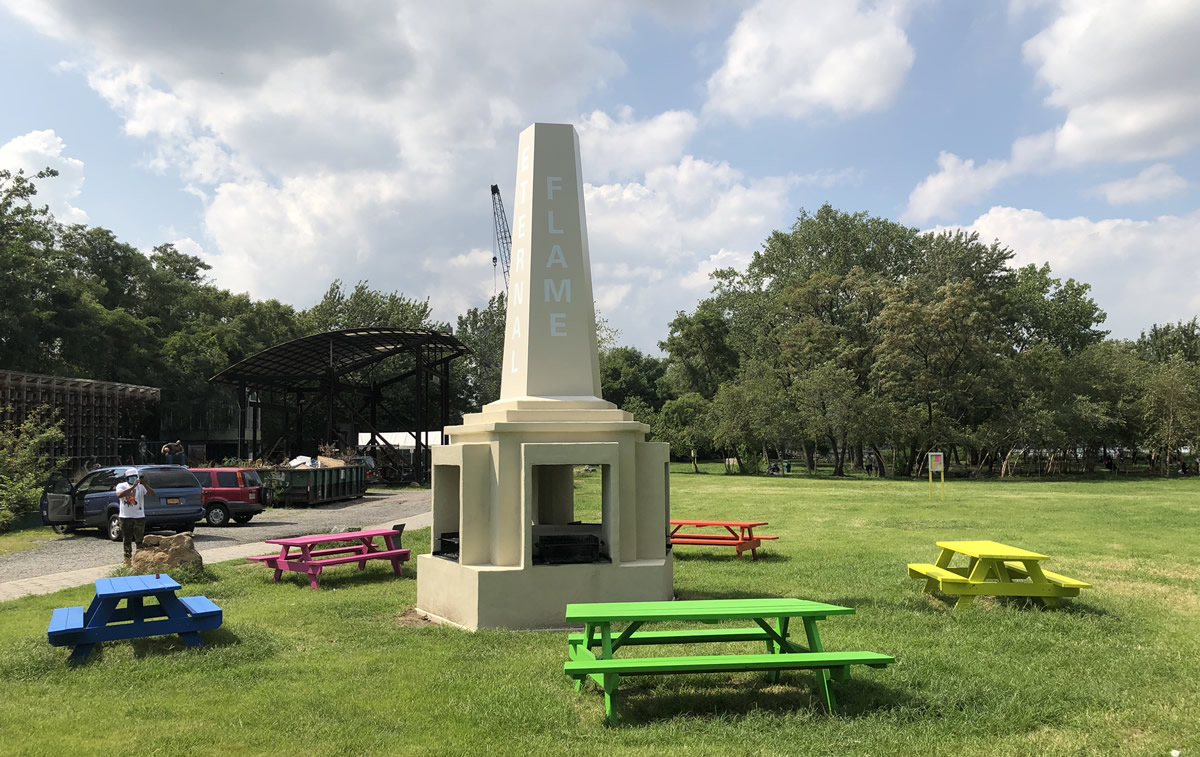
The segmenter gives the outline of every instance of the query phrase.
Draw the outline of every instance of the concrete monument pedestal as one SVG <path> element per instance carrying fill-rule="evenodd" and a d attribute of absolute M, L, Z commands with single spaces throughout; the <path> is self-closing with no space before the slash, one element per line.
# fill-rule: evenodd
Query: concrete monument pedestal
<path fill-rule="evenodd" d="M 520 137 L 501 399 L 444 431 L 454 443 L 433 449 L 433 552 L 418 558 L 418 610 L 471 630 L 484 627 L 529 628 L 563 625 L 566 604 L 574 602 L 661 600 L 673 597 L 673 566 L 669 550 L 669 461 L 667 444 L 645 442 L 646 426 L 601 398 L 594 312 L 577 134 L 571 125 L 533 124 Z M 601 487 L 600 523 L 582 523 L 575 515 L 575 469 L 587 465 L 599 471 Z"/>

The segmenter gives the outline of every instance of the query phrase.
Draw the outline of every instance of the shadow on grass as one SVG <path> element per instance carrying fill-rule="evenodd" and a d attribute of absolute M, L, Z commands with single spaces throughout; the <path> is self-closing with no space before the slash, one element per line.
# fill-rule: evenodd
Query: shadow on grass
<path fill-rule="evenodd" d="M 782 598 L 782 596 L 776 593 L 761 591 L 721 590 L 715 591 L 693 590 L 684 590 L 676 589 L 676 600 L 700 600 L 723 599 L 750 599 L 773 598 Z"/>
<path fill-rule="evenodd" d="M 672 552 L 674 559 L 680 562 L 738 562 L 736 553 L 728 549 L 718 552 L 680 552 L 673 548 Z M 757 562 L 776 563 L 789 562 L 792 558 L 778 552 L 766 552 L 761 550 L 756 561 L 747 553 L 745 553 L 741 562 Z"/>
<path fill-rule="evenodd" d="M 635 727 L 683 716 L 742 717 L 766 712 L 783 715 L 809 710 L 814 717 L 828 717 L 824 704 L 815 692 L 815 672 L 785 672 L 779 684 L 772 684 L 760 678 L 752 682 L 734 681 L 713 684 L 702 689 L 683 683 L 687 690 L 673 690 L 673 684 L 631 684 L 623 681 L 617 696 L 617 708 L 620 718 L 619 726 Z M 901 708 L 919 707 L 921 702 L 906 692 L 863 677 L 840 683 L 830 682 L 838 707 L 837 718 L 853 718 Z M 594 688 L 584 693 L 596 694 Z"/>
<path fill-rule="evenodd" d="M 317 591 L 349 588 L 386 582 L 415 580 L 416 571 L 406 562 L 402 575 L 395 575 L 388 566 L 387 571 L 379 570 L 369 570 L 359 571 L 355 566 L 334 572 L 322 572 L 318 579 L 319 585 Z M 313 591 L 309 583 L 309 575 L 285 570 L 277 585 L 282 586 L 286 584 L 309 591 Z M 265 580 L 270 583 L 273 574 L 269 571 L 265 571 Z"/>
<path fill-rule="evenodd" d="M 868 608 L 937 614 L 944 614 L 953 610 L 954 597 L 947 597 L 941 594 L 931 595 L 922 593 L 915 595 L 910 595 L 897 599 L 884 599 L 864 597 L 837 597 L 833 598 L 817 597 L 806 597 L 813 600 L 857 609 Z"/>
<path fill-rule="evenodd" d="M 1114 613 L 1106 609 L 1085 603 L 1079 602 L 1071 598 L 1061 598 L 1061 603 L 1059 607 L 1055 608 L 1047 606 L 1040 598 L 1024 597 L 991 597 L 991 601 L 1001 606 L 1030 611 L 1042 611 L 1083 616 L 1106 617 L 1115 617 Z"/>
<path fill-rule="evenodd" d="M 938 591 L 931 594 L 921 593 L 904 597 L 898 600 L 882 600 L 875 598 L 845 597 L 817 600 L 854 608 L 877 608 L 936 614 L 952 614 L 959 611 L 954 608 L 959 595 L 948 595 Z M 986 611 L 991 605 L 1031 612 L 1051 612 L 1100 617 L 1114 617 L 1114 612 L 1064 597 L 1060 607 L 1052 608 L 1045 605 L 1040 598 L 1015 596 L 1003 597 L 978 595 L 971 607 L 960 612 Z"/>
<path fill-rule="evenodd" d="M 188 648 L 184 641 L 177 634 L 152 637 L 140 638 L 131 640 L 133 655 L 137 660 L 151 657 L 178 654 Z M 242 643 L 242 639 L 235 633 L 225 627 L 221 627 L 216 629 L 200 632 L 203 642 L 203 646 L 196 648 L 202 650 L 235 646 Z M 93 656 L 103 646 L 99 645 L 93 651 Z"/>

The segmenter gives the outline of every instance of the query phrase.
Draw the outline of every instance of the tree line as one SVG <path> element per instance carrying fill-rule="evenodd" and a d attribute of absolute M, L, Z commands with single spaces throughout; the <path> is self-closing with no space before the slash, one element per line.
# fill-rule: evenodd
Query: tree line
<path fill-rule="evenodd" d="M 819 455 L 831 461 L 836 476 L 871 460 L 882 475 L 919 475 L 929 451 L 943 451 L 978 475 L 1009 475 L 1017 468 L 1054 474 L 1069 469 L 1089 471 L 1101 462 L 1144 460 L 1166 476 L 1186 464 L 1180 452 L 1200 442 L 1200 325 L 1197 320 L 1151 327 L 1136 340 L 1111 339 L 1102 327 L 1106 315 L 1089 295 L 1089 284 L 1054 277 L 1048 265 L 1011 268 L 1012 250 L 963 231 L 928 233 L 864 213 L 847 213 L 825 205 L 813 213 L 802 211 L 790 230 L 773 232 L 745 269 L 715 271 L 713 294 L 670 322 L 661 362 L 643 355 L 608 355 L 608 377 L 616 374 L 618 387 L 633 387 L 628 372 L 647 382 L 619 400 L 680 453 L 736 457 L 740 466 L 752 468 L 768 457 L 802 456 L 811 472 Z M 635 372 L 616 367 L 637 361 L 644 366 Z"/>
<path fill-rule="evenodd" d="M 790 230 L 772 232 L 745 270 L 717 270 L 711 295 L 669 322 L 660 358 L 617 343 L 619 335 L 598 316 L 603 396 L 652 426 L 654 438 L 669 442 L 678 456 L 733 458 L 748 471 L 767 458 L 802 458 L 811 471 L 823 456 L 838 476 L 871 460 L 884 475 L 918 475 L 928 450 L 941 450 L 979 474 L 1009 475 L 1016 467 L 1053 472 L 1072 466 L 1088 471 L 1104 456 L 1148 454 L 1159 471 L 1169 473 L 1181 450 L 1200 442 L 1200 324 L 1196 321 L 1153 326 L 1136 340 L 1110 339 L 1088 284 L 1054 277 L 1048 265 L 1011 268 L 1012 250 L 963 232 L 927 233 L 864 213 L 845 213 L 826 205 L 811 213 L 802 211 Z M 216 287 L 203 260 L 163 243 L 146 254 L 102 228 L 60 224 L 45 206 L 36 205 L 37 182 L 54 178 L 52 169 L 30 176 L 0 171 L 0 368 L 163 387 L 162 412 L 201 425 L 212 407 L 233 402 L 231 390 L 206 381 L 222 369 L 273 344 L 320 331 L 375 326 L 452 330 L 472 352 L 451 365 L 451 422 L 499 397 L 506 306 L 503 293 L 447 323 L 434 320 L 429 302 L 334 280 L 321 301 L 306 310 Z"/>

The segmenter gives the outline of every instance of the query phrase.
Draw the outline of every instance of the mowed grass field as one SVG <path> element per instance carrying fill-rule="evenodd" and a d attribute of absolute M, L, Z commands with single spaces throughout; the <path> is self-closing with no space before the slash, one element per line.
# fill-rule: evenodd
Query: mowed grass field
<path fill-rule="evenodd" d="M 811 693 L 812 673 L 792 671 L 772 686 L 763 674 L 639 677 L 621 683 L 618 727 L 604 723 L 602 697 L 590 686 L 578 695 L 560 669 L 566 657 L 566 632 L 463 631 L 424 624 L 408 613 L 417 592 L 411 569 L 394 581 L 387 566 L 330 568 L 316 593 L 296 574 L 275 585 L 262 565 L 234 563 L 211 566 L 212 580 L 185 585 L 183 594 L 206 594 L 224 609 L 225 623 L 196 651 L 172 637 L 100 645 L 85 666 L 68 667 L 68 650 L 47 645 L 44 633 L 53 607 L 88 603 L 91 587 L 0 603 L 0 754 L 11 755 L 476 754 L 895 754 L 918 755 L 1168 754 L 1173 749 L 1200 754 L 1200 481 L 1042 482 L 1031 480 L 948 483 L 946 501 L 929 500 L 925 482 L 723 476 L 716 465 L 700 476 L 679 465 L 672 476 L 672 511 L 678 517 L 768 520 L 779 541 L 766 544 L 758 562 L 736 561 L 730 548 L 676 547 L 675 584 L 679 599 L 790 596 L 853 606 L 857 614 L 822 621 L 822 638 L 828 650 L 864 649 L 894 655 L 899 663 L 885 670 L 855 669 L 850 683 L 835 685 L 842 713 L 825 715 Z M 970 611 L 957 612 L 906 575 L 906 562 L 933 562 L 942 539 L 993 539 L 1051 555 L 1047 568 L 1095 584 L 1060 610 L 1044 610 L 1037 602 L 978 600 Z M 578 480 L 580 504 L 594 497 L 599 477 Z M 405 546 L 428 550 L 428 530 L 405 535 Z M 760 651 L 761 644 L 715 646 L 703 651 Z"/>

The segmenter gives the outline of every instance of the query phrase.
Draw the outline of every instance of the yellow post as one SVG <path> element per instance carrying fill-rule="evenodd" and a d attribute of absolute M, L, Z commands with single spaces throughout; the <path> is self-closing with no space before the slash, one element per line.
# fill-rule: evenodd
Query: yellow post
<path fill-rule="evenodd" d="M 945 500 L 945 483 L 944 470 L 940 472 L 941 484 L 941 500 Z"/>
<path fill-rule="evenodd" d="M 933 488 L 932 483 L 932 468 L 930 468 L 928 473 L 929 477 L 929 498 L 932 499 Z"/>

